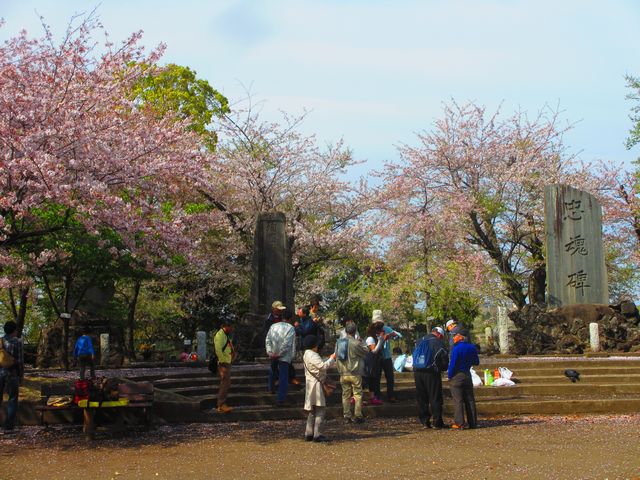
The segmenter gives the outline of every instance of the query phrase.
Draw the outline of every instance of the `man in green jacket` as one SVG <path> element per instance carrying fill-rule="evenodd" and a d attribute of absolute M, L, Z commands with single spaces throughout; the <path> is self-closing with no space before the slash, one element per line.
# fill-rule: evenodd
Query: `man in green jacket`
<path fill-rule="evenodd" d="M 355 422 L 361 424 L 364 420 L 362 414 L 362 379 L 364 364 L 364 359 L 368 351 L 366 347 L 359 341 L 354 338 L 358 328 L 354 322 L 347 322 L 345 326 L 346 338 L 338 340 L 336 347 L 336 361 L 342 389 L 342 396 L 343 412 L 345 423 Z M 353 397 L 355 401 L 355 407 L 352 417 L 351 406 L 351 398 Z"/>
<path fill-rule="evenodd" d="M 231 364 L 235 358 L 236 354 L 235 350 L 231 341 L 230 334 L 232 333 L 233 327 L 229 320 L 224 320 L 221 327 L 214 337 L 214 344 L 215 354 L 218 360 L 217 371 L 219 378 L 219 388 L 217 398 L 217 409 L 218 413 L 228 413 L 234 409 L 226 405 L 226 401 L 231 381 L 230 371 L 231 369 Z"/>

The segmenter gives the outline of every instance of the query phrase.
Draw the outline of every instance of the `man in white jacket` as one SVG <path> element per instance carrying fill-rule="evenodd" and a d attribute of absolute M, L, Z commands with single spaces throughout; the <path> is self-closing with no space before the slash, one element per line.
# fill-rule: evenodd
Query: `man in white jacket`
<path fill-rule="evenodd" d="M 270 327 L 265 340 L 266 352 L 272 362 L 269 370 L 268 387 L 270 391 L 274 390 L 274 372 L 277 368 L 278 376 L 278 387 L 277 406 L 291 406 L 286 402 L 289 380 L 289 366 L 295 355 L 295 330 L 292 324 L 283 318 L 282 320 L 275 323 Z"/>

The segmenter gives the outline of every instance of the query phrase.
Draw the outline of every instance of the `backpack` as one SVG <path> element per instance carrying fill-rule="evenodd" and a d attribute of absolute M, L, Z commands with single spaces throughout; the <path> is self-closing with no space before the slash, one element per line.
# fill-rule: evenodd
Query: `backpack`
<path fill-rule="evenodd" d="M 448 368 L 449 360 L 447 352 L 444 348 L 440 348 L 436 353 L 432 364 L 439 372 L 445 372 Z"/>
<path fill-rule="evenodd" d="M 340 361 L 344 361 L 348 360 L 348 352 L 349 340 L 346 338 L 341 338 L 336 343 L 336 358 Z"/>
<path fill-rule="evenodd" d="M 4 339 L 0 339 L 0 368 L 5 368 L 7 369 L 11 367 L 15 364 L 15 360 L 13 356 L 6 351 L 4 345 Z"/>
<path fill-rule="evenodd" d="M 424 336 L 417 344 L 412 354 L 413 358 L 413 369 L 424 369 L 431 365 L 431 349 L 427 340 Z"/>

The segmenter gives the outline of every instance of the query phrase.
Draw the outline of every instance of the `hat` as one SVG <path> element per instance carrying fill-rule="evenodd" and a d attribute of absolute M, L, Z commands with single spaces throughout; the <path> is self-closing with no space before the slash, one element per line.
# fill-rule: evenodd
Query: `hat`
<path fill-rule="evenodd" d="M 272 309 L 285 310 L 286 308 L 281 301 L 277 300 L 272 303 Z"/>
<path fill-rule="evenodd" d="M 318 343 L 318 338 L 314 335 L 308 335 L 304 337 L 303 342 L 303 346 L 305 350 L 314 348 Z"/>
<path fill-rule="evenodd" d="M 456 321 L 452 319 L 451 319 L 447 321 L 445 325 L 445 327 L 448 331 L 450 326 L 456 323 Z"/>
<path fill-rule="evenodd" d="M 375 323 L 380 322 L 384 323 L 384 321 L 382 315 L 382 310 L 373 310 L 372 315 L 372 319 L 371 323 Z"/>
<path fill-rule="evenodd" d="M 441 327 L 437 326 L 432 328 L 432 332 L 435 331 L 439 334 L 443 336 L 444 336 L 444 331 Z"/>

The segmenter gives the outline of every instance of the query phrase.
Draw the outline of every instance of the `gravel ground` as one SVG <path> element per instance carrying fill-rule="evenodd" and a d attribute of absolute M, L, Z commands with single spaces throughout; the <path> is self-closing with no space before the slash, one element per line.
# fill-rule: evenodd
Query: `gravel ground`
<path fill-rule="evenodd" d="M 123 436 L 109 436 L 106 431 L 99 431 L 97 440 L 91 444 L 86 443 L 78 426 L 63 426 L 45 430 L 40 427 L 24 427 L 14 436 L 0 437 L 0 479 L 156 479 L 160 478 L 223 479 L 408 478 L 521 479 L 609 479 L 640 478 L 640 415 L 526 417 L 481 419 L 481 429 L 454 431 L 423 430 L 414 419 L 373 419 L 361 426 L 345 426 L 338 420 L 328 422 L 326 432 L 333 440 L 328 445 L 303 442 L 303 422 L 289 421 L 247 423 L 163 425 L 150 432 L 129 432 Z"/>

